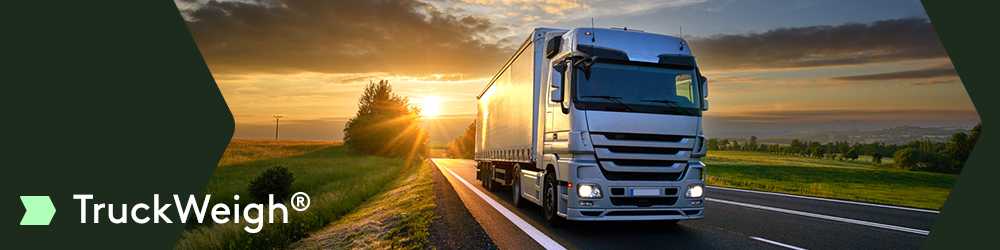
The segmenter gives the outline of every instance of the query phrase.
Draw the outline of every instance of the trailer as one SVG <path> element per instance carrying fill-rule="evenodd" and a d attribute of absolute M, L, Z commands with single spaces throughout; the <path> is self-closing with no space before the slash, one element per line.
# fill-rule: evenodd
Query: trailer
<path fill-rule="evenodd" d="M 676 37 L 624 29 L 578 28 L 572 30 L 536 28 L 499 70 L 477 97 L 475 158 L 478 178 L 486 189 L 493 191 L 510 188 L 513 202 L 517 206 L 529 203 L 540 205 L 549 223 L 558 224 L 564 220 L 593 221 L 622 220 L 658 220 L 673 221 L 703 218 L 704 165 L 700 160 L 706 153 L 701 125 L 702 112 L 707 111 L 707 78 L 702 75 L 686 42 Z"/>

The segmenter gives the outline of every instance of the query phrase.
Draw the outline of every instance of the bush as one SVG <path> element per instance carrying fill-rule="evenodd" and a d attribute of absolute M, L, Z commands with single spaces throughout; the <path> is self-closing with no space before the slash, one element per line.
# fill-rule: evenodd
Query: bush
<path fill-rule="evenodd" d="M 953 166 L 951 161 L 941 153 L 929 152 L 922 150 L 908 147 L 896 151 L 894 157 L 894 161 L 898 167 L 908 170 L 928 171 L 933 172 L 942 172 L 947 173 L 956 171 Z"/>
<path fill-rule="evenodd" d="M 268 169 L 256 176 L 251 182 L 249 188 L 249 192 L 254 199 L 260 203 L 268 202 L 268 195 L 273 193 L 275 202 L 283 201 L 289 198 L 291 194 L 291 187 L 294 180 L 294 175 L 286 168 L 281 166 L 277 166 Z"/>

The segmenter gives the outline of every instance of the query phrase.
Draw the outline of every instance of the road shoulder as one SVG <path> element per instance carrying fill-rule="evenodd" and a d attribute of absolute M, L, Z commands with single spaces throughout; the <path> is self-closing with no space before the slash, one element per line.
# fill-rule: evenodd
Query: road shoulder
<path fill-rule="evenodd" d="M 497 247 L 476 220 L 468 211 L 459 197 L 446 178 L 436 166 L 430 166 L 434 169 L 433 173 L 434 185 L 433 189 L 436 196 L 435 202 L 436 206 L 434 210 L 436 215 L 430 226 L 430 240 L 433 246 L 438 249 L 497 249 Z"/>

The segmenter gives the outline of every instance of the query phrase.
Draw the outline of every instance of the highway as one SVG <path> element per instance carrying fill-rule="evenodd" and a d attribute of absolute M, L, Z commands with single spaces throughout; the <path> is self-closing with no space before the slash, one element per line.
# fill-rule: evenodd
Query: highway
<path fill-rule="evenodd" d="M 475 177 L 474 161 L 455 159 L 431 159 L 444 178 L 438 178 L 436 185 L 450 185 L 468 211 L 500 249 L 766 249 L 916 249 L 927 236 L 937 215 L 935 211 L 853 202 L 713 187 L 707 189 L 705 219 L 679 222 L 676 226 L 658 222 L 576 222 L 556 228 L 548 226 L 539 207 L 531 205 L 516 209 L 511 203 L 510 190 L 489 192 L 481 187 Z"/>

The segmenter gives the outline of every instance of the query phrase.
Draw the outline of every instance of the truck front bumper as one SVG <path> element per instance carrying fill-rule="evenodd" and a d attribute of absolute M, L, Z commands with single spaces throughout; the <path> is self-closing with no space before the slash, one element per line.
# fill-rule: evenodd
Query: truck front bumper
<path fill-rule="evenodd" d="M 568 188 L 564 189 L 562 197 L 566 203 L 564 214 L 567 220 L 584 221 L 630 221 L 653 220 L 681 220 L 700 219 L 704 217 L 704 193 L 700 197 L 688 197 L 687 192 L 693 186 L 700 185 L 704 192 L 704 185 L 703 178 L 704 164 L 699 161 L 691 161 L 688 169 L 677 181 L 638 181 L 608 180 L 598 171 L 596 175 L 587 167 L 598 167 L 591 164 L 571 164 L 571 169 L 579 171 L 569 171 L 577 177 Z M 577 187 L 585 184 L 598 186 L 602 195 L 598 198 L 583 198 L 578 196 Z"/>

